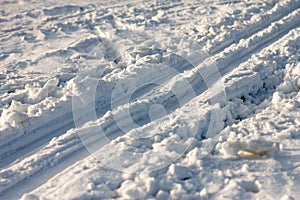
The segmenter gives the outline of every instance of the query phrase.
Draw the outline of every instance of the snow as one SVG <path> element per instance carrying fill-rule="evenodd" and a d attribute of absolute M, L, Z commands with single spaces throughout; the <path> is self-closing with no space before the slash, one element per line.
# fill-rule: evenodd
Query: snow
<path fill-rule="evenodd" d="M 0 64 L 0 199 L 152 199 L 295 199 L 299 196 L 300 174 L 299 170 L 300 96 L 300 0 L 246 1 L 174 1 L 170 0 L 156 1 L 69 1 L 59 2 L 55 0 L 49 1 L 25 1 L 2 1 L 0 11 Z"/>

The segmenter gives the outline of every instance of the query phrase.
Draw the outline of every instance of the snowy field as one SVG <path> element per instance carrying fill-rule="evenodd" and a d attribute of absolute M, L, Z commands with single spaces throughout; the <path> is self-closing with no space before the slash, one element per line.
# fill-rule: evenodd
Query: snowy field
<path fill-rule="evenodd" d="M 17 199 L 29 200 L 56 199 L 266 199 L 292 200 L 300 198 L 300 8 L 300 0 L 192 0 L 102 1 L 88 0 L 84 1 L 0 0 L 0 194 L 0 200 Z"/>

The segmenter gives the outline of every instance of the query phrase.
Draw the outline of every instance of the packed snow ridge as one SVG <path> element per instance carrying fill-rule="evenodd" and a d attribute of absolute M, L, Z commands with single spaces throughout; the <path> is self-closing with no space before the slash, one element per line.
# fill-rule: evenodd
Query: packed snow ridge
<path fill-rule="evenodd" d="M 300 0 L 202 1 L 174 1 L 170 0 L 144 1 L 54 1 L 2 1 L 0 11 L 0 100 L 0 199 L 214 199 L 295 199 L 299 196 L 300 178 Z"/>

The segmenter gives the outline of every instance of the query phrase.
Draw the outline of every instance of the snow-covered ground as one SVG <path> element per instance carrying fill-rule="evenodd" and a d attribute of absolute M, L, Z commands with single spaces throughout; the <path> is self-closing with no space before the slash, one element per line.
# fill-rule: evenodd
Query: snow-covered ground
<path fill-rule="evenodd" d="M 12 0 L 0 2 L 0 174 L 0 199 L 152 199 L 297 199 L 300 194 L 300 54 L 300 0 L 240 0 L 205 0 L 109 1 L 69 1 Z"/>

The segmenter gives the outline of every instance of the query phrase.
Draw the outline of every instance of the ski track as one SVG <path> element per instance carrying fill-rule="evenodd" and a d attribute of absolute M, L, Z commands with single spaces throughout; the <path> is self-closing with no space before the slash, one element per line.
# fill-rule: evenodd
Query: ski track
<path fill-rule="evenodd" d="M 272 39 L 275 41 L 276 39 L 277 38 Z M 250 53 L 248 53 L 250 56 L 251 51 Z M 287 31 L 289 30 L 285 31 L 285 32 L 289 32 Z M 234 61 L 237 62 L 238 62 L 239 61 Z M 244 57 L 246 57 L 245 55 Z M 235 63 L 234 65 L 236 65 Z M 267 42 L 266 41 L 266 43 L 267 43 Z M 253 49 L 253 51 L 254 51 L 254 50 Z M 239 63 L 237 63 L 237 64 L 238 64 Z M 230 71 L 230 70 L 229 69 L 229 71 Z"/>
<path fill-rule="evenodd" d="M 257 28 L 249 28 L 251 31 L 246 30 L 245 34 L 240 34 L 240 37 L 218 44 L 218 48 L 211 51 L 212 59 L 220 66 L 221 75 L 224 76 L 229 73 L 248 59 L 254 54 L 269 46 L 274 42 L 281 38 L 292 30 L 299 26 L 300 21 L 299 14 L 299 10 L 300 2 L 290 4 L 297 6 L 289 6 L 287 10 L 280 15 L 275 15 L 275 17 L 267 17 L 268 20 L 264 21 L 260 24 L 254 26 Z M 1 168 L 7 167 L 0 172 L 5 174 L 5 171 L 15 167 L 18 163 L 22 162 L 38 152 L 42 152 L 51 137 L 64 136 L 65 131 L 74 127 L 71 116 L 71 112 L 60 116 L 62 118 L 69 118 L 68 123 L 62 122 L 57 128 L 57 124 L 52 121 L 28 131 L 26 135 L 17 138 L 1 145 L 1 154 L 3 158 L 8 154 L 12 154 L 2 159 Z M 71 136 L 71 142 L 69 145 L 60 147 L 67 151 L 62 156 L 53 160 L 55 153 L 49 154 L 48 162 L 49 163 L 37 163 L 38 167 L 31 170 L 34 170 L 27 175 L 20 176 L 8 185 L 1 183 L 1 192 L 8 191 L 3 195 L 9 195 L 12 190 L 7 190 L 13 187 L 17 188 L 21 188 L 30 182 L 34 182 L 41 176 L 49 178 L 56 174 L 60 170 L 84 158 L 88 154 L 84 153 L 85 149 L 82 145 L 78 136 Z M 173 107 L 174 99 L 171 98 L 172 94 L 158 93 L 152 94 L 153 88 L 149 91 L 146 87 L 143 92 L 141 90 L 134 100 L 141 100 L 146 97 L 151 101 L 139 108 L 140 104 L 135 102 L 123 105 L 119 105 L 119 108 L 125 107 L 132 108 L 136 108 L 136 119 L 140 118 L 145 119 L 139 125 L 146 125 L 150 120 L 145 120 L 147 111 L 144 110 L 145 107 L 150 107 L 152 103 L 159 103 L 170 109 L 167 113 L 171 113 L 178 107 Z M 103 115 L 108 111 L 107 104 L 95 108 L 99 111 L 100 120 L 98 120 L 108 127 L 116 127 L 106 134 L 115 133 L 118 128 L 114 123 L 113 118 L 109 115 Z M 278 21 L 282 22 L 282 19 L 289 18 L 293 18 L 292 23 L 287 25 L 283 24 L 283 28 L 278 31 L 273 31 L 262 36 L 260 33 L 269 28 Z M 203 87 L 196 92 L 197 97 L 206 90 L 204 81 L 201 82 L 197 77 L 197 73 L 193 73 L 194 76 L 188 78 L 194 89 L 201 88 L 198 84 Z M 251 44 L 248 50 L 238 48 L 243 46 L 242 39 L 246 41 L 250 38 L 256 39 L 257 43 Z M 2 31 L 8 35 L 2 35 L 8 37 L 9 33 L 18 30 L 22 31 L 26 27 L 17 27 Z M 18 161 L 9 166 L 14 159 L 18 157 L 20 150 L 27 152 L 24 158 L 19 158 L 20 161 Z M 35 143 L 41 137 L 45 138 L 33 147 L 24 149 L 24 146 Z M 164 83 L 174 77 L 168 75 L 160 77 Z M 31 134 L 36 132 L 47 127 L 48 131 L 43 130 L 43 134 L 38 136 Z M 190 74 L 198 69 L 190 69 L 186 72 L 183 72 L 184 68 L 178 76 L 182 76 L 183 73 Z M 17 149 L 10 149 L 10 144 L 16 144 L 16 142 L 21 142 Z M 68 15 L 57 19 L 57 20 L 77 17 L 78 15 Z M 31 190 L 43 183 L 38 181 L 29 189 Z M 111 111 L 118 116 L 118 107 Z M 28 139 L 30 135 L 32 138 L 22 143 L 23 137 Z M 87 14 L 96 10 L 91 9 L 82 14 Z M 59 164 L 68 159 L 68 164 Z M 43 58 L 52 55 L 48 54 L 40 56 Z M 56 152 L 63 152 L 62 149 L 56 149 Z M 121 135 L 117 134 L 111 137 L 111 139 Z M 72 134 L 73 129 L 65 134 Z M 130 131 L 133 127 L 129 126 L 127 131 Z M 55 125 L 53 127 L 49 127 L 50 123 Z M 173 7 L 164 7 L 164 9 L 169 9 Z M 230 52 L 229 56 L 223 52 Z M 102 103 L 96 102 L 96 106 Z M 108 81 L 107 85 L 113 84 Z M 189 98 L 187 102 L 192 101 Z M 154 72 L 153 77 L 157 74 Z M 19 190 L 23 193 L 26 191 Z M 54 54 L 60 51 L 55 51 Z M 111 54 L 106 55 L 111 57 Z M 111 74 L 109 72 L 106 76 Z M 255 38 L 256 35 L 259 39 Z"/>
<path fill-rule="evenodd" d="M 260 29 L 269 25 L 274 21 L 288 13 L 298 8 L 300 4 L 293 1 L 290 2 L 291 5 L 286 6 L 290 9 L 288 9 L 280 15 L 276 15 L 277 13 L 275 12 L 274 17 L 263 17 L 267 19 L 269 19 L 258 25 L 254 24 L 254 25 L 255 26 L 248 28 L 252 30 L 253 36 L 256 32 L 260 31 Z M 248 33 L 246 34 L 240 34 L 240 38 L 235 38 L 235 40 L 225 40 L 227 41 L 223 43 L 227 45 L 219 44 L 216 45 L 218 48 L 219 46 L 222 47 L 217 50 L 212 50 L 213 55 L 216 54 L 221 51 L 228 47 L 236 41 L 240 41 L 241 39 L 245 39 L 251 37 L 251 35 L 249 31 L 245 31 Z M 33 138 L 32 142 L 33 142 L 44 136 L 45 135 L 39 135 L 35 138 Z M 6 152 L 1 154 L 9 154 L 9 152 L 13 152 L 17 149 L 12 149 L 8 151 L 3 150 Z M 55 129 L 51 130 L 51 128 L 47 133 L 46 131 L 46 135 L 53 132 L 58 127 L 52 127 Z M 28 130 L 26 134 L 30 135 L 30 132 L 35 132 L 35 130 Z M 72 15 L 70 16 L 66 16 L 62 17 L 62 19 L 68 17 L 79 16 L 77 15 Z M 94 11 L 95 10 L 90 10 L 92 11 L 86 11 L 84 14 Z M 25 146 L 29 144 L 27 144 L 23 142 L 23 143 L 20 144 Z M 50 126 L 46 124 L 41 127 L 42 128 L 43 127 Z M 11 143 L 15 143 L 17 139 L 13 141 L 11 141 Z M 18 148 L 18 145 L 14 145 L 14 148 Z M 64 132 L 61 132 L 54 135 L 62 134 Z M 47 124 L 53 124 L 51 121 Z M 100 110 L 103 108 L 95 108 Z M 67 113 L 68 116 L 72 113 Z M 104 110 L 104 114 L 107 110 Z M 63 118 L 66 116 L 60 116 Z M 19 146 L 20 149 L 23 146 Z M 28 149 L 29 152 L 32 149 Z M 0 147 L 3 148 L 3 145 Z M 112 57 L 116 57 L 118 56 L 114 56 Z M 68 123 L 71 124 L 71 122 Z M 53 52 L 56 53 L 58 52 Z"/>
<path fill-rule="evenodd" d="M 257 86 L 257 83 L 253 81 L 252 80 L 252 84 L 249 85 L 249 82 L 246 82 L 242 79 L 239 80 L 241 81 L 234 82 L 233 85 L 239 85 L 239 87 L 248 87 Z M 253 98 L 254 99 L 257 97 L 262 96 L 262 101 L 270 95 L 270 93 L 266 94 L 262 93 L 257 93 L 257 95 L 254 95 Z M 263 85 L 259 87 L 261 88 L 255 88 L 255 87 L 251 90 L 249 91 L 255 93 L 259 90 L 263 88 L 264 87 Z M 231 99 L 232 98 L 234 98 L 239 97 L 246 94 L 241 93 L 237 93 L 239 94 L 232 95 Z M 135 131 L 131 131 L 127 133 L 131 135 L 129 136 L 137 136 L 135 135 Z M 244 79 L 249 79 L 249 78 L 246 73 L 244 78 L 243 76 Z M 143 166 L 145 165 L 140 165 L 140 163 L 134 163 L 137 165 Z M 239 67 L 242 68 L 239 70 L 243 71 L 243 66 Z M 145 129 L 146 129 L 147 131 L 147 126 L 140 129 Z M 194 100 L 190 102 L 192 103 L 192 104 L 196 102 Z M 151 128 L 151 124 L 149 124 L 149 128 Z M 250 83 L 251 81 L 251 76 L 250 78 Z M 203 126 L 205 127 L 206 125 L 204 124 Z M 145 132 L 142 130 L 141 130 L 141 132 Z M 138 140 L 139 140 L 138 137 L 136 137 L 137 139 Z M 245 65 L 247 64 L 249 63 L 245 63 Z M 263 70 L 261 73 L 263 74 Z M 113 149 L 107 148 L 111 150 Z M 266 80 L 267 79 L 263 80 L 266 81 Z M 165 128 L 168 129 L 168 127 Z M 136 132 L 139 133 L 139 131 Z M 93 140 L 93 139 L 94 138 L 90 139 Z M 113 145 L 115 144 L 110 144 Z M 106 153 L 108 152 L 103 152 Z M 271 94 L 272 96 L 272 93 Z M 155 125 L 155 122 L 154 123 Z"/>

